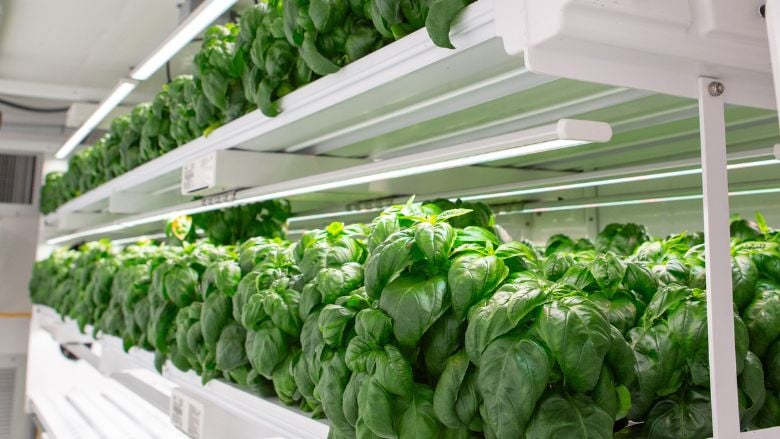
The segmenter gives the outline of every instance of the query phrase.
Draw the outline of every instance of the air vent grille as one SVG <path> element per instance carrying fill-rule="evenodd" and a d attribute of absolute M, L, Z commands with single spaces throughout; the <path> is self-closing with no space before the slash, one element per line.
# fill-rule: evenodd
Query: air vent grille
<path fill-rule="evenodd" d="M 13 414 L 15 394 L 16 372 L 16 368 L 4 368 L 0 370 L 0 439 L 9 439 L 11 434 L 12 414 Z"/>
<path fill-rule="evenodd" d="M 23 204 L 32 204 L 36 163 L 36 156 L 30 155 L 22 155 L 0 154 L 0 203 Z"/>

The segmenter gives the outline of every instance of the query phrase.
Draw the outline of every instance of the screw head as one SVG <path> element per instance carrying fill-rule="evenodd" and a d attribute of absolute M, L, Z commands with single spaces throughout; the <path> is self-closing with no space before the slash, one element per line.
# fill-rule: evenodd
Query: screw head
<path fill-rule="evenodd" d="M 710 83 L 708 87 L 708 91 L 711 96 L 720 96 L 724 93 L 725 89 L 725 87 L 722 83 L 717 81 L 714 81 Z"/>

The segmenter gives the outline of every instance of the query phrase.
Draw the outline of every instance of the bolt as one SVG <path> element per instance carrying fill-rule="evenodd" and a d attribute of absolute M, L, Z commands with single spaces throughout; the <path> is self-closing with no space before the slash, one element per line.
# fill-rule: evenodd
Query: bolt
<path fill-rule="evenodd" d="M 765 18 L 766 18 L 766 6 L 765 4 L 761 6 L 760 5 L 759 11 L 760 15 Z"/>
<path fill-rule="evenodd" d="M 708 91 L 710 95 L 715 97 L 720 96 L 724 93 L 725 89 L 725 87 L 722 83 L 717 81 L 714 81 L 710 83 L 708 87 Z"/>

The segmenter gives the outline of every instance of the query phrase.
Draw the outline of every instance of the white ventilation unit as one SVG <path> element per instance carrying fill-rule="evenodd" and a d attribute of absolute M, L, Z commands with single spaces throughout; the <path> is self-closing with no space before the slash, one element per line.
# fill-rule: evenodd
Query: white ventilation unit
<path fill-rule="evenodd" d="M 16 383 L 16 368 L 6 368 L 0 368 L 0 439 L 11 439 L 13 417 L 15 399 Z"/>
<path fill-rule="evenodd" d="M 37 160 L 36 155 L 26 155 L 0 154 L 0 203 L 29 205 L 33 204 L 34 196 Z"/>
<path fill-rule="evenodd" d="M 31 427 L 30 418 L 25 415 L 25 376 L 26 354 L 0 354 L 0 439 L 27 439 L 31 437 Z"/>

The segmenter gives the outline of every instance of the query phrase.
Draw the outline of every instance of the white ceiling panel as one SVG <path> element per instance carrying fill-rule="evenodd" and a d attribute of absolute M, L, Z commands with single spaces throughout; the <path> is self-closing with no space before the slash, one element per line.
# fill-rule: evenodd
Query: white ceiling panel
<path fill-rule="evenodd" d="M 111 88 L 119 78 L 126 75 L 133 64 L 142 59 L 176 27 L 179 15 L 178 0 L 0 0 L 4 6 L 0 25 L 0 78 L 13 80 L 103 88 Z"/>

